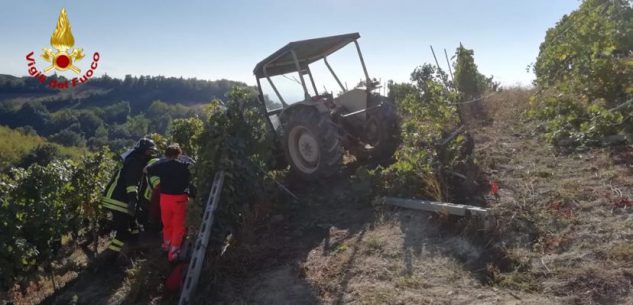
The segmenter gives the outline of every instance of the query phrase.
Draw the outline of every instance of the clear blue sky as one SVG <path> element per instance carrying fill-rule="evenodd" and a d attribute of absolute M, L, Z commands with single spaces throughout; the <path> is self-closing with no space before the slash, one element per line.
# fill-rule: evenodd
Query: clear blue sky
<path fill-rule="evenodd" d="M 75 47 L 82 47 L 87 55 L 99 50 L 102 57 L 97 75 L 104 74 L 122 78 L 125 74 L 195 77 L 209 80 L 226 78 L 254 84 L 252 69 L 257 62 L 290 41 L 358 31 L 361 35 L 360 43 L 371 77 L 406 81 L 415 66 L 434 62 L 428 45 L 433 45 L 444 68 L 443 48 L 451 54 L 460 43 L 475 50 L 475 59 L 482 73 L 494 76 L 505 85 L 520 83 L 528 85 L 534 77 L 525 67 L 534 61 L 546 30 L 580 4 L 574 0 L 539 0 L 521 1 L 499 0 L 446 0 L 442 1 L 410 0 L 375 1 L 371 0 L 330 0 L 312 1 L 290 0 L 268 1 L 128 1 L 3 1 L 0 13 L 0 74 L 26 75 L 25 55 L 31 51 L 41 54 L 41 49 L 47 47 L 61 8 L 66 7 L 75 39 Z M 344 57 L 340 62 L 343 75 L 355 64 Z M 38 65 L 41 70 L 45 64 L 38 56 Z M 87 57 L 80 64 L 87 68 L 89 61 Z"/>

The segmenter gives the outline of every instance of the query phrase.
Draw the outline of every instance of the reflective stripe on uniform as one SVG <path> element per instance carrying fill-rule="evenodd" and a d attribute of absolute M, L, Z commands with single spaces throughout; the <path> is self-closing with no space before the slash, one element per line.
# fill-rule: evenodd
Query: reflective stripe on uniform
<path fill-rule="evenodd" d="M 106 203 L 117 206 L 125 208 L 127 208 L 127 204 L 118 200 L 117 200 L 110 198 L 102 198 L 102 203 Z"/>
<path fill-rule="evenodd" d="M 124 213 L 129 213 L 128 209 L 106 203 L 102 203 L 101 206 L 104 208 L 110 209 L 116 211 L 118 211 Z"/>
<path fill-rule="evenodd" d="M 154 188 L 160 183 L 160 177 L 156 176 L 151 176 L 149 179 L 151 187 Z"/>
<path fill-rule="evenodd" d="M 130 213 L 128 209 L 127 204 L 117 200 L 109 198 L 102 198 L 101 205 L 101 207 L 121 212 L 126 213 Z"/>
<path fill-rule="evenodd" d="M 115 251 L 120 252 L 124 244 L 123 242 L 115 238 L 113 238 L 110 242 L 108 249 Z"/>
<path fill-rule="evenodd" d="M 152 191 L 149 187 L 147 188 L 146 189 L 144 193 L 144 198 L 149 201 L 150 200 L 151 200 L 152 195 Z"/>
<path fill-rule="evenodd" d="M 109 249 L 113 251 L 119 252 L 121 251 L 121 247 L 119 246 L 117 246 L 111 243 L 108 248 Z"/>
<path fill-rule="evenodd" d="M 126 189 L 127 193 L 139 192 L 138 191 L 138 187 L 136 186 L 128 186 Z"/>
<path fill-rule="evenodd" d="M 146 200 L 150 201 L 152 196 L 153 190 L 160 182 L 160 178 L 157 176 L 150 176 L 152 177 L 148 177 L 147 181 L 148 185 L 146 186 L 145 191 L 143 195 Z"/>
<path fill-rule="evenodd" d="M 119 169 L 117 173 L 116 177 L 112 182 L 109 189 L 108 190 L 105 197 L 107 198 L 111 198 L 114 191 L 116 187 L 117 186 L 121 171 L 123 170 Z"/>

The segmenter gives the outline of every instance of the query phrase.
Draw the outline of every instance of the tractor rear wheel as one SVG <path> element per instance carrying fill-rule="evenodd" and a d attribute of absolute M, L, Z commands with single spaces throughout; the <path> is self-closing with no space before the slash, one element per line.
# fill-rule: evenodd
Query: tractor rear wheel
<path fill-rule="evenodd" d="M 380 100 L 378 97 L 372 97 L 369 103 L 368 108 L 380 106 L 367 112 L 367 117 L 363 129 L 363 133 L 361 137 L 361 143 L 351 152 L 360 160 L 372 159 L 378 161 L 382 161 L 390 159 L 400 143 L 400 121 L 393 104 L 385 99 Z"/>
<path fill-rule="evenodd" d="M 315 180 L 333 175 L 339 170 L 343 155 L 343 151 L 337 126 L 333 123 L 331 118 L 328 113 L 320 113 L 315 109 L 305 107 L 297 110 L 290 114 L 285 130 L 284 145 L 286 157 L 293 171 L 306 180 Z"/>

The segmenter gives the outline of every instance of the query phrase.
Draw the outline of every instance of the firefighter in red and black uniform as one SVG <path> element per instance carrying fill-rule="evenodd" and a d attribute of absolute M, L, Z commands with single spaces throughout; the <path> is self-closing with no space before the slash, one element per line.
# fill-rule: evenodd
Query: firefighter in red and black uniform
<path fill-rule="evenodd" d="M 136 211 L 138 199 L 138 189 L 143 173 L 144 168 L 152 157 L 157 152 L 155 143 L 151 139 L 143 138 L 138 141 L 133 149 L 122 156 L 123 160 L 123 165 L 116 173 L 106 187 L 101 203 L 101 207 L 109 210 L 112 214 L 113 229 L 116 230 L 116 235 L 110 242 L 108 249 L 110 253 L 105 256 L 114 256 L 119 253 L 130 237 L 135 226 L 134 215 Z"/>

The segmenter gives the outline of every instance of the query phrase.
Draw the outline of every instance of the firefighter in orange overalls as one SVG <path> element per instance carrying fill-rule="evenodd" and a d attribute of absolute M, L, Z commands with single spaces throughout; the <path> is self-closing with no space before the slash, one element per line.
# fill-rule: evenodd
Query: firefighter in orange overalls
<path fill-rule="evenodd" d="M 167 147 L 165 154 L 165 158 L 145 168 L 148 175 L 160 177 L 160 196 L 161 218 L 163 226 L 163 249 L 168 250 L 168 259 L 171 263 L 177 259 L 186 231 L 185 224 L 188 198 L 189 198 L 188 190 L 190 186 L 191 176 L 189 169 L 191 163 L 178 158 L 183 152 L 178 144 L 172 144 Z"/>

